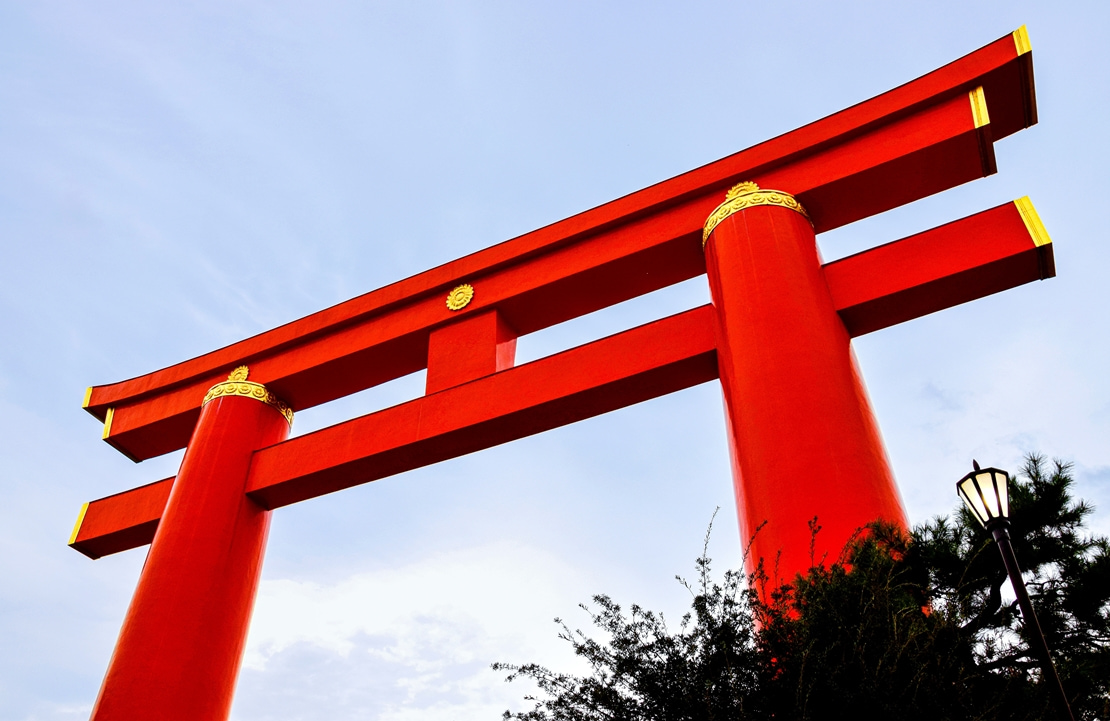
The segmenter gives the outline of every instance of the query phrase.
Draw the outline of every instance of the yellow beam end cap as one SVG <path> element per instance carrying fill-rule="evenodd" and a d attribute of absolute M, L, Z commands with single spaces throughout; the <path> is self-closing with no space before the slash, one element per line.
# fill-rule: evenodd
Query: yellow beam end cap
<path fill-rule="evenodd" d="M 85 502 L 82 506 L 67 545 L 72 546 L 76 541 L 84 520 L 87 511 L 89 506 L 89 502 Z"/>
<path fill-rule="evenodd" d="M 979 128 L 988 125 L 990 121 L 985 93 L 981 86 L 969 92 L 969 97 L 975 128 Z"/>
<path fill-rule="evenodd" d="M 1026 196 L 1014 201 L 1014 203 L 1020 215 L 1035 246 L 1038 247 L 1051 244 L 1051 239 L 1029 197 Z"/>
<path fill-rule="evenodd" d="M 106 412 L 102 440 L 107 440 L 111 432 L 111 428 L 114 414 L 114 408 L 109 407 Z"/>
<path fill-rule="evenodd" d="M 1018 56 L 1031 52 L 1031 46 L 1027 30 L 1026 25 L 1023 25 L 1011 34 L 1015 44 L 1015 48 Z"/>

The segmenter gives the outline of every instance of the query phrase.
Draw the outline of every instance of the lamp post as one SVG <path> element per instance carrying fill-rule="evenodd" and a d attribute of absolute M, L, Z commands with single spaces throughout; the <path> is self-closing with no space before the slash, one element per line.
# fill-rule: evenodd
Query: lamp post
<path fill-rule="evenodd" d="M 1034 611 L 1010 540 L 1009 525 L 1008 472 L 995 468 L 981 469 L 978 463 L 973 460 L 974 470 L 957 482 L 957 492 L 977 519 L 992 535 L 1000 551 L 1010 580 L 1016 595 L 1032 649 L 1039 658 L 1045 682 L 1052 687 L 1061 717 L 1070 721 L 1074 720 L 1067 698 L 1052 660 L 1045 638 Z"/>

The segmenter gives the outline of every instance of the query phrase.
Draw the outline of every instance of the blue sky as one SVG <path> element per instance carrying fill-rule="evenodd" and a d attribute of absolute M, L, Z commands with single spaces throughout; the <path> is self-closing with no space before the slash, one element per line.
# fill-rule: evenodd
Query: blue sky
<path fill-rule="evenodd" d="M 174 474 L 180 453 L 134 465 L 100 441 L 100 426 L 79 408 L 85 387 L 139 375 L 219 347 L 696 167 L 904 83 L 1027 24 L 1034 52 L 1040 124 L 996 144 L 999 174 L 819 237 L 829 260 L 1029 194 L 1054 240 L 1058 276 L 861 338 L 854 343 L 910 516 L 917 523 L 955 506 L 953 487 L 972 459 L 1014 469 L 1025 452 L 1038 451 L 1076 462 L 1077 492 L 1098 506 L 1091 526 L 1110 533 L 1110 389 L 1106 230 L 1108 72 L 1105 3 L 941 3 L 213 3 L 170 4 L 53 2 L 0 4 L 0 616 L 0 721 L 87 719 L 145 553 L 137 550 L 93 562 L 64 546 L 81 502 Z M 709 384 L 591 421 L 277 511 L 234 719 L 495 719 L 526 692 L 487 669 L 490 662 L 536 660 L 572 669 L 551 618 L 587 623 L 575 604 L 600 591 L 678 616 L 689 600 L 672 576 L 691 573 L 708 520 L 720 505 L 710 550 L 720 569 L 740 563 L 719 388 Z M 520 340 L 522 362 L 708 301 L 704 277 Z M 420 394 L 419 374 L 297 416 L 294 433 L 304 433 Z"/>

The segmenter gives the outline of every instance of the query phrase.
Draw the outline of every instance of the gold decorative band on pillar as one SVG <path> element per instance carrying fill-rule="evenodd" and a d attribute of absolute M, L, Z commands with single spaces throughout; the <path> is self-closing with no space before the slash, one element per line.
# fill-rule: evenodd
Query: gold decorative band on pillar
<path fill-rule="evenodd" d="M 244 365 L 238 367 L 229 374 L 228 380 L 217 384 L 210 388 L 203 400 L 202 406 L 215 398 L 226 396 L 238 396 L 249 397 L 267 404 L 274 408 L 284 416 L 289 424 L 293 423 L 294 411 L 284 402 L 267 389 L 264 385 L 247 380 L 249 373 L 249 368 Z"/>
<path fill-rule="evenodd" d="M 734 213 L 752 207 L 765 205 L 783 207 L 799 213 L 812 223 L 804 207 L 791 195 L 783 191 L 766 189 L 760 189 L 756 183 L 747 181 L 736 185 L 729 190 L 724 201 L 709 216 L 704 225 L 702 247 L 704 248 L 710 235 L 718 224 Z"/>

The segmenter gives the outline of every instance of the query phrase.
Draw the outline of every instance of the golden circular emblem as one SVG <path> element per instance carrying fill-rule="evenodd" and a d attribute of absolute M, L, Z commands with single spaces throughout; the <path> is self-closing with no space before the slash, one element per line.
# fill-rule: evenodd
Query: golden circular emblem
<path fill-rule="evenodd" d="M 453 311 L 457 311 L 463 308 L 470 303 L 474 295 L 474 288 L 469 284 L 462 284 L 451 290 L 446 299 L 446 305 L 449 310 Z"/>

